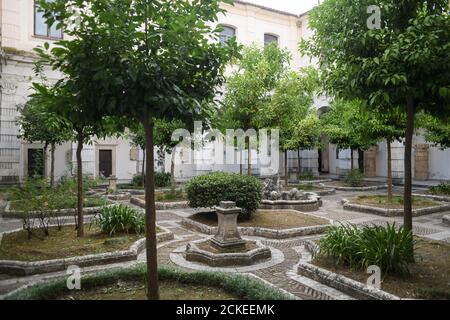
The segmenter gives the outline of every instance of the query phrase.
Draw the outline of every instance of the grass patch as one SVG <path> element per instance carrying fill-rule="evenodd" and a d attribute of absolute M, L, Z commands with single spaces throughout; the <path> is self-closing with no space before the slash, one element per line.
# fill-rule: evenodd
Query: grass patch
<path fill-rule="evenodd" d="M 195 286 L 201 286 L 203 290 L 216 288 L 223 291 L 234 298 L 253 300 L 287 300 L 289 298 L 278 291 L 253 278 L 246 277 L 242 275 L 216 272 L 188 272 L 173 268 L 163 267 L 158 270 L 159 279 L 162 284 L 170 282 L 174 283 L 176 287 L 186 288 L 186 285 Z M 130 268 L 124 268 L 111 270 L 83 277 L 81 283 L 84 292 L 101 288 L 107 288 L 113 286 L 120 281 L 127 282 L 134 281 L 143 282 L 146 275 L 146 266 L 141 264 Z M 63 299 L 73 294 L 74 292 L 67 290 L 66 279 L 44 283 L 40 283 L 17 292 L 8 298 L 10 300 L 46 300 Z M 195 295 L 195 291 L 188 290 L 190 300 Z"/>
<path fill-rule="evenodd" d="M 409 270 L 410 274 L 401 276 L 390 274 L 384 276 L 382 280 L 382 290 L 403 298 L 424 299 L 450 299 L 450 244 L 417 237 L 415 247 L 415 263 L 409 264 Z M 363 283 L 367 281 L 368 275 L 363 271 L 353 270 L 347 267 L 338 267 L 331 258 L 318 257 L 313 260 L 313 264 Z"/>
<path fill-rule="evenodd" d="M 95 207 L 99 207 L 110 204 L 111 202 L 104 198 L 98 197 L 84 197 L 84 207 L 86 208 Z M 63 202 L 59 202 L 55 207 L 56 210 L 61 209 L 71 209 L 76 208 L 77 204 L 76 203 L 77 199 L 74 197 L 69 197 Z M 17 211 L 22 211 L 29 206 L 22 200 L 18 200 L 16 201 L 11 201 L 10 206 L 10 210 Z M 37 211 L 43 208 L 31 208 Z"/>
<path fill-rule="evenodd" d="M 155 193 L 155 201 L 158 202 L 178 202 L 187 201 L 187 194 L 180 190 L 174 190 L 176 191 L 170 190 L 160 191 L 156 190 Z M 138 198 L 145 201 L 145 196 L 139 196 Z"/>
<path fill-rule="evenodd" d="M 304 214 L 300 212 L 293 211 L 273 210 L 259 210 L 252 214 L 250 220 L 247 220 L 239 215 L 238 222 L 238 226 L 243 227 L 258 227 L 274 229 L 286 229 L 324 225 L 329 224 L 329 221 L 322 218 Z M 210 226 L 217 226 L 217 215 L 207 212 L 200 212 L 189 217 L 193 220 Z"/>
<path fill-rule="evenodd" d="M 136 241 L 143 237 L 135 234 L 119 234 L 112 236 L 101 233 L 100 229 L 94 226 L 86 225 L 85 230 L 85 236 L 81 238 L 77 237 L 75 228 L 72 224 L 68 226 L 63 226 L 61 232 L 55 227 L 49 228 L 50 236 L 42 240 L 36 237 L 28 240 L 26 231 L 24 230 L 5 235 L 3 237 L 0 244 L 0 260 L 37 261 L 64 258 L 117 251 L 120 250 L 126 250 Z"/>
<path fill-rule="evenodd" d="M 388 197 L 385 195 L 376 195 L 372 196 L 360 196 L 352 199 L 351 202 L 356 204 L 372 206 L 380 208 L 389 209 L 403 209 L 404 203 L 403 196 L 394 196 L 391 203 L 388 201 Z M 439 205 L 440 203 L 432 200 L 421 197 L 413 197 L 413 208 L 417 209 L 422 208 L 430 207 Z"/>
<path fill-rule="evenodd" d="M 376 182 L 362 181 L 357 185 L 352 185 L 352 184 L 345 181 L 334 181 L 330 182 L 326 182 L 325 185 L 327 187 L 349 187 L 353 188 L 358 187 L 368 187 L 381 186 L 382 184 Z"/>

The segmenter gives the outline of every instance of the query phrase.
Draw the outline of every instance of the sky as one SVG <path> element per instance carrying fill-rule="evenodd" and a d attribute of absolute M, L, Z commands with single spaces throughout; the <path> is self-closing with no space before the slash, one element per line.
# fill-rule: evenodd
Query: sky
<path fill-rule="evenodd" d="M 252 3 L 279 10 L 296 14 L 300 14 L 305 12 L 309 10 L 318 3 L 318 0 L 242 0 L 247 2 Z"/>

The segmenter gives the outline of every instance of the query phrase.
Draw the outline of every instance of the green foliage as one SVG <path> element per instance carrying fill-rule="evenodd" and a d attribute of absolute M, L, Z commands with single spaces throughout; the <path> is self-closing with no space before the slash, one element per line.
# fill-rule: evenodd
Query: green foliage
<path fill-rule="evenodd" d="M 170 189 L 172 190 L 161 192 L 159 192 L 155 193 L 155 201 L 163 202 L 168 201 L 177 201 L 177 200 L 181 201 L 186 199 L 186 197 L 185 193 L 181 190 L 176 190 Z"/>
<path fill-rule="evenodd" d="M 125 234 L 133 233 L 140 234 L 145 230 L 145 225 L 144 216 L 137 211 L 127 206 L 123 205 L 114 205 L 116 206 L 105 207 L 93 218 L 92 223 L 100 228 L 102 232 L 110 235 L 114 235 L 120 233 L 127 233 Z"/>
<path fill-rule="evenodd" d="M 179 269 L 164 267 L 158 269 L 158 278 L 162 281 L 176 281 L 187 284 L 200 285 L 206 285 L 225 289 L 229 293 L 234 294 L 243 299 L 254 300 L 289 300 L 289 298 L 275 289 L 267 286 L 258 280 L 250 277 L 237 274 L 214 272 L 187 272 Z M 103 286 L 107 286 L 115 283 L 119 280 L 124 281 L 142 281 L 146 276 L 146 269 L 144 265 L 140 264 L 139 265 L 127 268 L 119 268 L 101 272 L 91 275 L 86 275 L 82 277 L 83 290 L 97 289 Z M 7 298 L 11 300 L 53 300 L 69 293 L 67 287 L 66 280 L 55 280 L 45 283 L 39 283 L 25 289 L 20 290 Z"/>
<path fill-rule="evenodd" d="M 143 177 L 144 176 L 140 174 L 138 175 L 134 175 L 131 182 L 132 186 L 138 187 L 142 187 L 144 184 L 144 180 L 145 176 Z"/>
<path fill-rule="evenodd" d="M 408 264 L 413 262 L 413 250 L 414 242 L 412 233 L 402 228 L 397 229 L 395 224 L 389 225 L 388 223 L 387 227 L 375 226 L 366 226 L 359 228 L 354 225 L 347 225 L 333 226 L 328 229 L 326 234 L 319 242 L 319 249 L 315 254 L 318 256 L 323 256 L 332 258 L 338 266 L 344 266 L 360 270 L 364 270 L 371 265 L 377 265 L 384 273 L 405 274 L 409 273 Z"/>
<path fill-rule="evenodd" d="M 242 176 L 237 174 L 233 174 L 221 172 L 217 172 L 209 174 L 195 177 L 188 182 L 186 186 L 186 191 L 190 206 L 195 208 L 200 207 L 209 207 L 218 206 L 221 201 L 234 201 L 238 207 L 243 208 L 243 213 L 249 217 L 253 212 L 257 210 L 260 204 L 262 195 L 262 184 L 257 178 L 250 176 Z"/>
<path fill-rule="evenodd" d="M 170 181 L 171 177 L 170 173 L 160 172 L 156 172 L 155 175 L 155 186 L 159 188 L 169 187 L 170 185 Z"/>
<path fill-rule="evenodd" d="M 442 117 L 436 117 L 423 113 L 419 114 L 418 121 L 421 127 L 425 129 L 425 137 L 426 141 L 433 143 L 442 149 L 450 148 L 450 119 L 446 119 Z"/>
<path fill-rule="evenodd" d="M 429 191 L 433 194 L 440 195 L 450 195 L 450 183 L 441 183 L 438 185 L 429 187 Z"/>
<path fill-rule="evenodd" d="M 299 175 L 298 174 L 298 179 L 302 181 L 310 181 L 315 180 L 315 177 L 313 173 L 311 172 L 305 172 L 303 173 Z"/>
<path fill-rule="evenodd" d="M 344 179 L 345 183 L 353 187 L 358 187 L 362 185 L 364 177 L 364 175 L 359 169 L 355 169 L 349 171 Z"/>

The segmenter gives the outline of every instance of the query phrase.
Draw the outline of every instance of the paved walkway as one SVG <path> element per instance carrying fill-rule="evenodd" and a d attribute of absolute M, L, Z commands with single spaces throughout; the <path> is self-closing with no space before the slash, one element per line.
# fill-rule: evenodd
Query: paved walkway
<path fill-rule="evenodd" d="M 344 299 L 349 297 L 330 288 L 326 287 L 327 296 L 320 295 L 313 289 L 322 286 L 311 280 L 296 276 L 295 267 L 302 255 L 300 248 L 307 237 L 285 240 L 271 240 L 258 238 L 266 245 L 281 251 L 284 256 L 284 261 L 274 266 L 249 272 L 254 276 L 258 277 L 270 284 L 288 292 L 298 299 L 306 299 L 329 298 Z M 174 240 L 158 245 L 158 259 L 159 265 L 174 266 L 170 258 L 170 253 L 181 246 L 185 246 L 189 242 L 207 237 L 204 235 L 184 228 L 181 224 L 181 219 L 193 213 L 194 209 L 185 209 L 181 210 L 157 211 L 157 223 L 173 232 L 175 236 Z M 337 194 L 323 197 L 323 207 L 313 214 L 331 219 L 335 222 L 349 222 L 357 224 L 374 224 L 378 225 L 395 222 L 401 226 L 402 217 L 389 218 L 368 214 L 346 211 L 342 209 L 341 199 L 364 194 L 380 194 L 384 192 L 338 192 Z M 414 234 L 437 240 L 450 241 L 450 228 L 442 223 L 442 216 L 449 213 L 441 213 L 414 218 Z M 65 276 L 65 272 L 58 272 L 49 274 L 24 277 L 11 277 L 0 274 L 0 296 L 21 286 L 43 280 Z M 112 268 L 130 266 L 145 261 L 145 252 L 139 256 L 137 261 L 94 267 L 84 268 L 82 273 L 89 273 Z M 20 220 L 0 218 L 0 232 L 15 229 L 21 226 Z M 401 188 L 396 188 L 395 192 L 401 192 Z M 131 206 L 136 207 L 128 203 Z"/>

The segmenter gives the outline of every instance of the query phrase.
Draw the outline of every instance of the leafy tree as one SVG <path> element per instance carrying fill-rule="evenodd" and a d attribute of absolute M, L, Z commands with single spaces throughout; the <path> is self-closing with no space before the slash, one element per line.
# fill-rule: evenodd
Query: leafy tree
<path fill-rule="evenodd" d="M 66 74 L 78 100 L 77 105 L 85 106 L 83 98 L 90 101 L 89 109 L 80 121 L 97 119 L 106 115 L 123 117 L 140 122 L 144 128 L 146 144 L 146 175 L 145 192 L 147 273 L 148 299 L 159 299 L 157 268 L 155 195 L 154 190 L 154 119 L 188 119 L 203 115 L 203 101 L 212 101 L 216 95 L 216 89 L 223 84 L 224 79 L 222 75 L 226 65 L 238 50 L 233 39 L 224 45 L 219 43 L 219 28 L 212 27 L 219 14 L 224 12 L 220 7 L 222 1 L 212 0 L 206 2 L 202 0 L 186 1 L 112 0 L 78 1 L 68 3 L 64 0 L 56 0 L 50 3 L 40 2 L 44 8 L 48 24 L 52 24 L 57 16 L 61 26 L 74 39 L 70 41 L 59 41 L 52 52 L 55 57 L 54 66 Z M 77 14 L 74 20 L 74 10 Z"/>
<path fill-rule="evenodd" d="M 331 143 L 336 145 L 341 149 L 350 149 L 351 153 L 351 169 L 354 170 L 354 161 L 353 150 L 366 150 L 376 144 L 377 140 L 366 134 L 367 126 L 365 122 L 367 119 L 361 111 L 361 102 L 356 100 L 350 101 L 338 100 L 333 101 L 333 102 L 330 106 L 330 110 L 321 117 L 324 132 L 329 138 Z"/>
<path fill-rule="evenodd" d="M 278 82 L 286 72 L 290 59 L 290 54 L 285 50 L 279 48 L 273 43 L 262 49 L 256 45 L 254 45 L 244 48 L 241 58 L 236 61 L 236 67 L 231 76 L 227 78 L 226 90 L 223 103 L 223 108 L 219 114 L 222 119 L 222 127 L 230 129 L 241 129 L 245 131 L 252 129 L 256 130 L 261 128 L 261 113 L 265 105 L 270 102 L 271 95 L 275 89 Z M 248 175 L 251 175 L 251 143 L 247 140 L 248 150 Z"/>
<path fill-rule="evenodd" d="M 47 154 L 47 150 L 50 145 L 51 158 L 50 173 L 50 185 L 54 186 L 54 176 L 55 150 L 56 146 L 72 139 L 72 133 L 64 119 L 53 112 L 51 112 L 47 106 L 40 103 L 39 99 L 32 98 L 24 105 L 19 108 L 20 116 L 15 120 L 19 128 L 19 138 L 20 138 L 30 143 L 39 141 L 44 144 L 44 154 Z"/>
<path fill-rule="evenodd" d="M 441 149 L 450 148 L 450 119 L 439 118 L 426 114 L 421 113 L 418 120 L 421 124 L 421 128 L 425 129 L 425 137 L 426 141 L 430 142 L 441 148 Z"/>
<path fill-rule="evenodd" d="M 159 147 L 162 152 L 171 154 L 171 168 L 170 172 L 171 178 L 171 186 L 174 190 L 176 186 L 175 177 L 175 147 L 178 145 L 179 141 L 172 141 L 172 135 L 175 130 L 185 128 L 186 124 L 180 120 L 176 120 L 168 121 L 161 119 L 155 119 L 155 129 L 154 127 L 155 135 L 155 145 Z"/>
<path fill-rule="evenodd" d="M 288 184 L 288 171 L 287 154 L 289 150 L 298 150 L 298 164 L 300 170 L 300 156 L 299 154 L 301 149 L 312 149 L 318 146 L 320 138 L 320 126 L 313 103 L 314 92 L 317 86 L 316 77 L 317 74 L 313 68 L 305 68 L 297 72 L 286 72 L 276 84 L 272 95 L 268 98 L 268 102 L 264 104 L 258 115 L 260 123 L 259 127 L 271 128 L 280 130 L 280 146 L 285 154 L 285 183 Z"/>
<path fill-rule="evenodd" d="M 449 5 L 447 0 L 383 0 L 377 1 L 381 14 L 380 28 L 374 27 L 369 23 L 371 18 L 366 9 L 375 3 L 370 0 L 362 0 L 350 2 L 346 0 L 326 0 L 311 12 L 309 23 L 314 33 L 312 38 L 302 43 L 301 49 L 310 55 L 317 57 L 323 81 L 329 94 L 349 99 L 362 98 L 373 112 L 383 112 L 393 106 L 400 106 L 407 115 L 407 122 L 405 138 L 405 156 L 404 225 L 407 230 L 412 231 L 412 142 L 415 114 L 421 110 L 442 117 L 450 114 L 450 66 L 448 53 L 450 48 L 450 27 Z"/>

